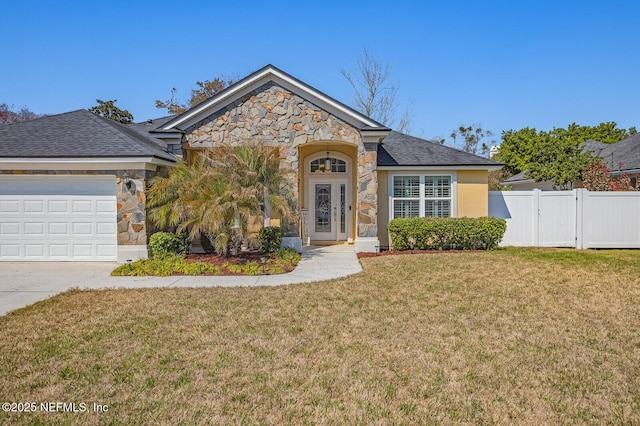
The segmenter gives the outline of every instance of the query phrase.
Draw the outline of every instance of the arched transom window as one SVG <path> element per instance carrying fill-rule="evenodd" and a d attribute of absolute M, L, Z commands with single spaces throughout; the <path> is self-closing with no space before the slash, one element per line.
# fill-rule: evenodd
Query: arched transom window
<path fill-rule="evenodd" d="M 346 162 L 340 159 L 336 158 L 320 158 L 315 160 L 311 161 L 310 166 L 310 173 L 347 173 Z M 326 167 L 330 164 L 330 168 Z"/>

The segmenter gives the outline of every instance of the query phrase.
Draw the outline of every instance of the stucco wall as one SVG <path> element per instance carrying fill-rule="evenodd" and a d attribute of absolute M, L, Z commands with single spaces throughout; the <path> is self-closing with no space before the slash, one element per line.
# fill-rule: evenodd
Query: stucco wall
<path fill-rule="evenodd" d="M 388 230 L 389 214 L 389 208 L 388 189 L 389 185 L 388 180 L 388 172 L 384 170 L 378 170 L 378 198 L 377 196 L 378 204 L 378 236 L 381 248 L 385 248 L 389 246 Z"/>
<path fill-rule="evenodd" d="M 457 187 L 457 217 L 482 217 L 488 215 L 488 172 L 480 170 L 462 170 L 457 173 L 458 180 Z"/>

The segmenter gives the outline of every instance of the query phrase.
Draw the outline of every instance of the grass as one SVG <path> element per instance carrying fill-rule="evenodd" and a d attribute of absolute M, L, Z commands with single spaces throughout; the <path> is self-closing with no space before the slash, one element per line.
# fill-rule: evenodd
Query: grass
<path fill-rule="evenodd" d="M 23 424 L 459 424 L 640 424 L 640 251 L 595 251 L 507 249 L 484 253 L 451 253 L 363 258 L 363 274 L 315 284 L 268 288 L 71 291 L 0 318 L 0 401 L 75 402 L 107 404 L 106 413 L 0 413 L 0 423 Z"/>

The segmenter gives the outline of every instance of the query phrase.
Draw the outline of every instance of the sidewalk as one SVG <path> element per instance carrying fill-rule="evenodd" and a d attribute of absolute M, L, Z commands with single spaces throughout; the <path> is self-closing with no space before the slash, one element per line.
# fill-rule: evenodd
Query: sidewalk
<path fill-rule="evenodd" d="M 15 310 L 73 288 L 86 289 L 174 287 L 229 287 L 252 286 L 275 286 L 329 280 L 359 273 L 362 269 L 352 246 L 347 245 L 320 247 L 304 247 L 301 261 L 293 272 L 276 275 L 240 276 L 182 276 L 160 277 L 113 277 L 109 274 L 118 264 L 107 262 L 0 262 L 0 315 Z"/>
<path fill-rule="evenodd" d="M 229 287 L 252 286 L 273 286 L 321 281 L 342 277 L 358 273 L 362 270 L 352 245 L 337 245 L 320 247 L 312 246 L 303 248 L 302 258 L 294 271 L 284 274 L 248 276 L 183 276 L 161 277 L 109 277 L 108 284 L 97 287 L 91 286 L 87 288 L 121 287 L 128 288 L 151 287 Z"/>

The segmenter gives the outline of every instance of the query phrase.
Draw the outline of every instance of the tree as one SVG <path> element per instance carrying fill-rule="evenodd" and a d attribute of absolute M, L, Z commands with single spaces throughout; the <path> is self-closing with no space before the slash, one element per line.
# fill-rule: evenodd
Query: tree
<path fill-rule="evenodd" d="M 277 211 L 284 220 L 292 219 L 293 211 L 292 205 L 288 200 L 288 195 L 284 185 L 287 172 L 279 168 L 280 158 L 278 149 L 258 144 L 245 143 L 239 146 L 223 145 L 219 148 L 205 150 L 199 153 L 191 165 L 181 162 L 164 177 L 157 177 L 152 180 L 148 198 L 148 204 L 150 208 L 150 219 L 160 228 L 175 227 L 178 234 L 188 230 L 191 239 L 195 239 L 204 234 L 212 243 L 217 253 L 227 256 L 239 246 L 248 233 L 249 217 L 263 217 L 267 214 L 265 206 L 270 205 L 272 211 Z"/>
<path fill-rule="evenodd" d="M 191 95 L 189 99 L 186 103 L 178 101 L 176 96 L 177 90 L 175 87 L 171 89 L 171 98 L 166 101 L 156 100 L 155 104 L 158 109 L 167 109 L 168 114 L 180 114 L 188 109 L 197 105 L 225 89 L 227 87 L 235 82 L 231 79 L 224 80 L 216 76 L 213 80 L 197 81 L 196 84 L 199 88 L 191 90 Z"/>
<path fill-rule="evenodd" d="M 589 164 L 582 172 L 583 187 L 590 191 L 635 191 L 635 188 L 631 184 L 631 180 L 628 175 L 624 174 L 612 176 L 608 167 L 603 163 L 601 159 L 596 159 Z"/>
<path fill-rule="evenodd" d="M 466 127 L 462 125 L 457 129 L 452 132 L 450 136 L 453 140 L 453 146 L 458 149 L 475 155 L 479 151 L 484 156 L 488 155 L 490 147 L 486 143 L 482 143 L 483 139 L 492 137 L 493 135 L 492 131 L 482 129 L 481 124 L 474 124 Z"/>
<path fill-rule="evenodd" d="M 374 58 L 370 53 L 368 49 L 364 49 L 363 54 L 357 59 L 355 71 L 341 70 L 341 74 L 346 78 L 354 90 L 354 100 L 355 108 L 365 115 L 385 125 L 390 126 L 395 122 L 396 104 L 396 96 L 399 86 L 391 80 L 391 66 Z M 401 132 L 409 131 L 411 117 L 407 108 L 396 129 Z"/>
<path fill-rule="evenodd" d="M 89 108 L 89 111 L 95 114 L 112 120 L 121 123 L 125 124 L 129 124 L 133 123 L 134 117 L 129 111 L 118 108 L 115 104 L 117 100 L 113 100 L 103 101 L 99 99 L 95 99 L 98 104 L 99 105 Z"/>
<path fill-rule="evenodd" d="M 616 122 L 602 123 L 597 126 L 582 126 L 572 123 L 566 128 L 554 128 L 550 131 L 538 131 L 534 128 L 525 128 L 517 131 L 511 130 L 502 133 L 502 142 L 495 159 L 506 164 L 506 169 L 513 174 L 526 172 L 527 176 L 537 181 L 553 181 L 558 188 L 567 188 L 582 176 L 582 171 L 591 161 L 592 157 L 590 153 L 584 151 L 581 144 L 588 140 L 596 140 L 606 143 L 614 143 L 636 133 L 636 128 L 624 129 L 618 129 Z"/>
<path fill-rule="evenodd" d="M 13 110 L 13 105 L 10 106 L 3 102 L 0 106 L 0 124 L 8 124 L 21 121 L 24 121 L 37 118 L 42 116 L 41 114 L 37 114 L 29 110 L 26 106 L 17 111 Z"/>

